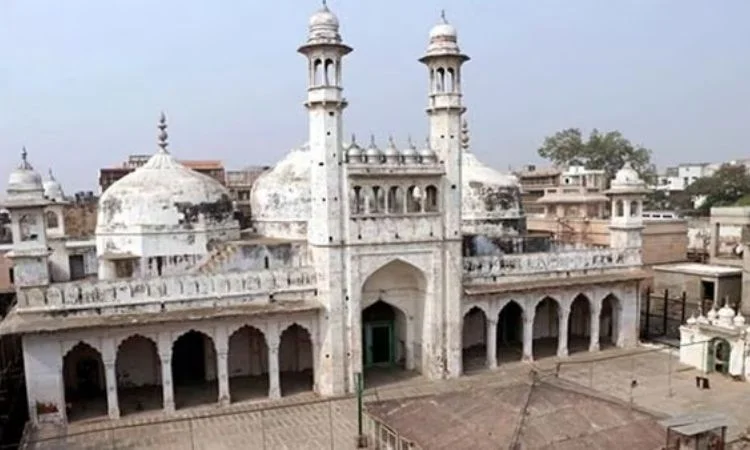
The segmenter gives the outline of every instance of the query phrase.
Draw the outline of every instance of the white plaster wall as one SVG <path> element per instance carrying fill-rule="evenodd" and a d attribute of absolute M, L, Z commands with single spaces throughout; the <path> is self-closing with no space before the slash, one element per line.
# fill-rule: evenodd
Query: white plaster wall
<path fill-rule="evenodd" d="M 204 335 L 204 348 L 205 380 L 210 381 L 216 380 L 217 376 L 217 361 L 216 350 L 213 339 L 212 339 Z"/>
<path fill-rule="evenodd" d="M 58 408 L 58 420 L 63 417 L 65 408 L 64 389 L 62 375 L 62 367 L 61 344 L 57 338 L 51 336 L 33 335 L 24 335 L 22 341 L 28 405 L 30 418 L 33 422 L 37 423 L 36 407 L 37 403 L 50 404 Z"/>

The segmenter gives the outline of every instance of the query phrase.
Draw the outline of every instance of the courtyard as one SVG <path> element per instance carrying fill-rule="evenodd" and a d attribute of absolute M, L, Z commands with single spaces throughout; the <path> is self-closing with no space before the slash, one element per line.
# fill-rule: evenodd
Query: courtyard
<path fill-rule="evenodd" d="M 169 416 L 159 411 L 146 411 L 115 420 L 81 420 L 63 428 L 47 424 L 31 435 L 25 450 L 60 449 L 233 449 L 237 448 L 270 449 L 353 449 L 357 430 L 357 407 L 355 398 L 321 399 L 310 392 L 300 392 L 277 400 L 241 401 L 225 407 L 211 406 L 184 408 Z M 750 385 L 717 375 L 710 375 L 710 389 L 698 390 L 695 384 L 696 371 L 679 364 L 676 351 L 653 347 L 641 347 L 630 351 L 613 348 L 595 353 L 578 353 L 564 360 L 550 357 L 532 363 L 514 362 L 500 364 L 496 370 L 471 369 L 466 376 L 451 381 L 431 382 L 407 372 L 391 377 L 381 374 L 381 380 L 365 391 L 364 402 L 476 388 L 507 385 L 529 377 L 533 369 L 542 377 L 560 377 L 603 392 L 655 412 L 669 415 L 694 411 L 714 411 L 726 413 L 733 420 L 728 433 L 729 440 L 736 439 L 747 427 L 746 411 L 750 409 Z"/>

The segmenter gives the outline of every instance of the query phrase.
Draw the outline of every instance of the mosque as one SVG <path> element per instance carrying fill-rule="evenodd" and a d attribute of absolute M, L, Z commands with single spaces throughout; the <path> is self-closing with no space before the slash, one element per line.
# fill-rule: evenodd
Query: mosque
<path fill-rule="evenodd" d="M 428 137 L 424 144 L 350 140 L 344 137 L 343 58 L 353 50 L 342 39 L 337 18 L 326 6 L 310 18 L 307 40 L 298 50 L 307 60 L 309 131 L 306 144 L 286 156 L 256 181 L 251 194 L 253 229 L 241 230 L 227 191 L 219 182 L 182 166 L 168 151 L 167 120 L 161 115 L 157 150 L 147 163 L 109 187 L 99 200 L 95 242 L 84 243 L 67 240 L 61 213 L 65 198 L 58 182 L 42 179 L 26 152 L 10 176 L 4 206 L 10 213 L 13 241 L 7 257 L 12 258 L 17 304 L 0 325 L 0 334 L 22 335 L 29 414 L 33 423 L 70 421 L 98 416 L 114 418 L 152 408 L 168 413 L 198 403 L 227 404 L 253 398 L 276 399 L 305 389 L 323 397 L 354 392 L 359 373 L 367 386 L 395 372 L 416 373 L 428 379 L 456 378 L 473 369 L 492 370 L 506 361 L 599 350 L 602 345 L 636 346 L 642 271 L 641 213 L 645 185 L 631 167 L 620 169 L 607 192 L 611 200 L 610 246 L 563 245 L 526 236 L 517 180 L 482 164 L 471 151 L 462 98 L 463 66 L 470 58 L 460 50 L 456 29 L 443 18 L 430 32 L 427 50 L 419 60 L 426 68 Z M 86 279 L 71 281 L 72 250 L 88 246 L 84 257 L 76 260 Z"/>

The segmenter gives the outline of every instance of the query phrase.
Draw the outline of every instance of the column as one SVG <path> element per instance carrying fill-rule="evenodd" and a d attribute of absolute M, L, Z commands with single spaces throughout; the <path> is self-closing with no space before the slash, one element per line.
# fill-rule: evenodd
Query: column
<path fill-rule="evenodd" d="M 268 344 L 269 392 L 269 398 L 273 400 L 281 398 L 280 378 L 279 369 L 279 349 L 280 341 L 279 336 L 274 336 L 273 338 L 269 338 Z"/>
<path fill-rule="evenodd" d="M 559 323 L 558 332 L 558 341 L 557 358 L 563 358 L 568 356 L 568 331 L 570 310 L 566 308 L 561 308 L 560 306 L 558 316 Z"/>
<path fill-rule="evenodd" d="M 589 352 L 595 352 L 599 350 L 600 334 L 600 316 L 601 308 L 597 307 L 591 309 L 590 328 L 590 339 Z"/>
<path fill-rule="evenodd" d="M 533 361 L 533 344 L 534 328 L 533 330 L 535 310 L 530 312 L 524 312 L 523 321 L 523 361 Z"/>
<path fill-rule="evenodd" d="M 117 387 L 116 370 L 116 365 L 114 360 L 108 360 L 104 362 L 105 370 L 105 376 L 108 410 L 109 419 L 118 419 L 120 415 Z"/>
<path fill-rule="evenodd" d="M 228 352 L 227 348 L 217 348 L 217 376 L 218 378 L 219 404 L 223 406 L 228 406 L 231 402 L 228 374 Z"/>
<path fill-rule="evenodd" d="M 497 368 L 497 320 L 490 319 L 488 318 L 486 322 L 486 349 L 487 367 L 492 370 Z"/>
<path fill-rule="evenodd" d="M 163 407 L 166 413 L 171 413 L 175 411 L 174 393 L 173 389 L 171 359 L 172 361 L 172 354 L 171 350 L 164 352 L 160 352 L 160 358 L 162 374 L 163 402 Z"/>

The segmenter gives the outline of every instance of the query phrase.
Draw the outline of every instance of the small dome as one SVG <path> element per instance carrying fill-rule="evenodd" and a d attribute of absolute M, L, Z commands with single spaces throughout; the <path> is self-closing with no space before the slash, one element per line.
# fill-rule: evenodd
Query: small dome
<path fill-rule="evenodd" d="M 354 135 L 352 135 L 352 139 L 347 149 L 347 158 L 348 162 L 361 162 L 363 152 L 356 142 L 356 139 Z"/>
<path fill-rule="evenodd" d="M 645 182 L 640 177 L 637 171 L 633 169 L 630 163 L 626 162 L 620 170 L 616 174 L 610 185 L 610 189 L 605 193 L 612 194 L 645 194 L 649 192 Z"/>
<path fill-rule="evenodd" d="M 728 326 L 732 325 L 735 316 L 735 312 L 732 308 L 728 306 L 726 300 L 724 304 L 719 310 L 717 314 L 718 316 L 718 323 L 724 326 Z"/>
<path fill-rule="evenodd" d="M 714 304 L 706 315 L 706 317 L 710 322 L 714 322 L 712 321 L 716 320 L 718 313 Z"/>
<path fill-rule="evenodd" d="M 642 182 L 639 175 L 637 171 L 634 170 L 629 162 L 626 162 L 624 166 L 617 172 L 614 181 L 619 184 L 641 184 Z"/>
<path fill-rule="evenodd" d="M 688 318 L 686 322 L 688 326 L 689 325 L 693 325 L 697 323 L 697 319 L 694 313 L 693 315 Z"/>
<path fill-rule="evenodd" d="M 389 162 L 397 162 L 401 155 L 395 144 L 395 143 L 392 137 L 389 137 L 389 143 L 388 147 L 384 150 L 383 154 Z"/>
<path fill-rule="evenodd" d="M 314 28 L 324 27 L 329 28 L 334 28 L 338 29 L 339 25 L 339 21 L 337 17 L 332 13 L 324 2 L 323 7 L 311 16 L 309 20 L 309 26 L 311 29 Z"/>
<path fill-rule="evenodd" d="M 436 25 L 431 29 L 429 35 L 430 39 L 444 38 L 448 38 L 457 39 L 457 32 L 456 28 L 452 25 L 445 22 Z"/>
<path fill-rule="evenodd" d="M 746 320 L 739 310 L 738 311 L 736 315 L 733 320 L 733 324 L 738 327 L 742 327 L 746 324 Z"/>
<path fill-rule="evenodd" d="M 28 154 L 24 146 L 22 150 L 22 159 L 17 168 L 10 173 L 7 190 L 9 196 L 17 195 L 38 194 L 43 194 L 44 188 L 41 175 L 35 171 L 33 167 L 27 160 Z"/>
<path fill-rule="evenodd" d="M 50 177 L 43 183 L 44 191 L 44 195 L 47 199 L 52 200 L 58 202 L 63 201 L 65 197 L 61 184 L 56 180 L 50 168 L 48 176 Z"/>
<path fill-rule="evenodd" d="M 372 135 L 370 144 L 368 148 L 366 149 L 365 154 L 368 163 L 378 163 L 382 161 L 382 153 L 375 143 L 374 135 Z"/>
<path fill-rule="evenodd" d="M 423 163 L 427 164 L 431 164 L 437 162 L 437 156 L 435 152 L 430 148 L 429 138 L 427 138 L 425 143 L 425 147 L 419 151 L 419 155 Z"/>
<path fill-rule="evenodd" d="M 415 146 L 410 137 L 409 136 L 408 142 L 408 146 L 400 152 L 404 161 L 408 163 L 412 162 L 416 162 L 418 158 L 418 153 Z"/>

